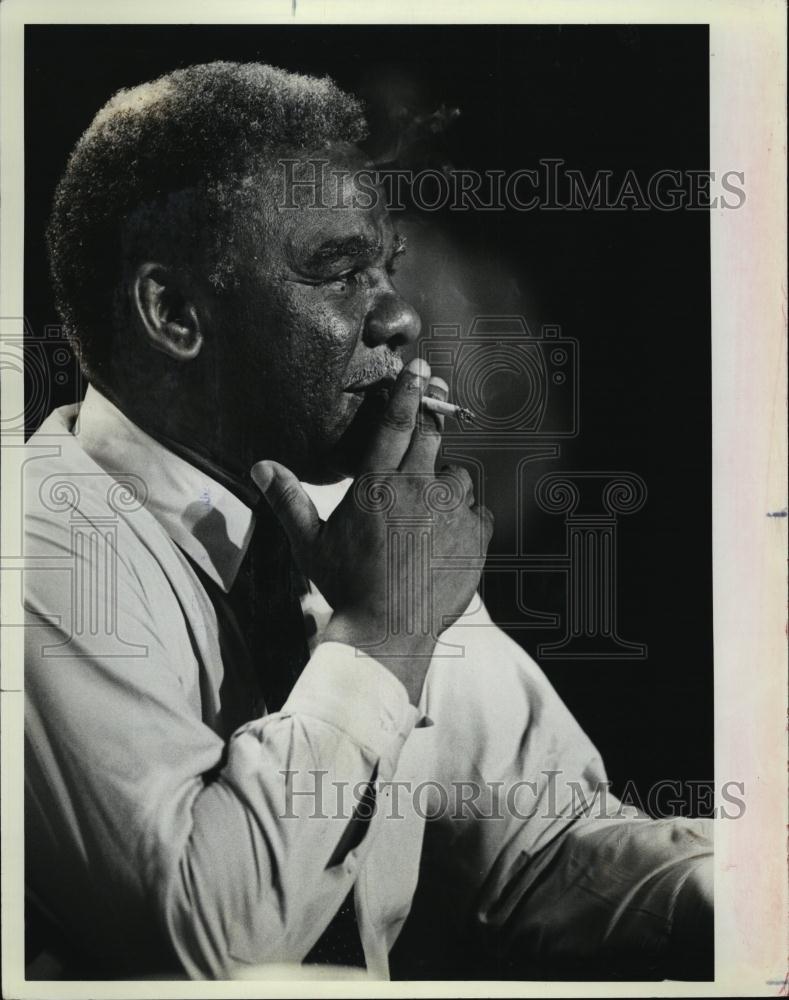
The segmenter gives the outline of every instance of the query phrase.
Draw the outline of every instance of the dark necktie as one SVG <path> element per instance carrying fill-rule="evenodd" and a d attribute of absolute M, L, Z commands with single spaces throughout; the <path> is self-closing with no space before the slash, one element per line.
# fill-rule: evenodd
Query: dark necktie
<path fill-rule="evenodd" d="M 255 508 L 255 526 L 248 548 L 228 597 L 243 637 L 269 714 L 280 710 L 310 657 L 300 600 L 308 589 L 308 583 L 296 567 L 285 532 L 266 502 L 262 498 Z"/>
<path fill-rule="evenodd" d="M 210 599 L 216 613 L 224 675 L 220 692 L 221 714 L 217 727 L 226 739 L 241 725 L 263 714 L 264 708 L 270 713 L 280 710 L 309 658 L 309 653 L 300 601 L 308 585 L 295 566 L 283 531 L 261 498 L 252 535 L 229 592 L 225 592 L 195 561 L 190 561 Z"/>

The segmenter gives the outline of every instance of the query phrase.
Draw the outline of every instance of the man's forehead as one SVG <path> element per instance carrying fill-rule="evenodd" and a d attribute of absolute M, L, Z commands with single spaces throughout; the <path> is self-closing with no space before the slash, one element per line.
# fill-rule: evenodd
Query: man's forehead
<path fill-rule="evenodd" d="M 330 248 L 332 243 L 352 240 L 360 251 L 382 250 L 392 239 L 392 225 L 383 194 L 374 184 L 374 173 L 371 165 L 364 159 L 359 151 L 352 148 L 332 157 L 327 153 L 306 157 L 284 175 L 277 212 L 282 232 L 295 251 L 311 254 Z"/>
<path fill-rule="evenodd" d="M 375 185 L 375 170 L 356 147 L 342 147 L 339 151 L 325 150 L 292 158 L 283 157 L 275 166 L 276 177 L 248 177 L 245 185 L 252 193 L 256 189 L 262 197 L 266 234 L 288 256 L 302 261 L 315 255 L 330 255 L 339 243 L 348 243 L 348 250 L 360 254 L 386 253 L 393 242 L 393 228 L 383 191 Z"/>
<path fill-rule="evenodd" d="M 290 205 L 320 204 L 336 207 L 354 202 L 363 189 L 369 193 L 377 180 L 377 171 L 374 163 L 356 146 L 345 144 L 327 146 L 315 151 L 300 151 L 291 155 L 281 155 L 276 161 L 278 186 L 282 200 Z"/>

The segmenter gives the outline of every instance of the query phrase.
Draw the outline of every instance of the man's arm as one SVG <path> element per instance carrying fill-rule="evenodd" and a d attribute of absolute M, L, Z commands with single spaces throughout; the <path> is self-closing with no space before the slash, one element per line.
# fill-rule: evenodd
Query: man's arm
<path fill-rule="evenodd" d="M 711 956 L 711 823 L 689 819 L 653 821 L 624 806 L 608 791 L 606 774 L 598 752 L 532 659 L 493 623 L 479 599 L 473 609 L 442 636 L 443 643 L 462 649 L 462 656 L 435 655 L 420 707 L 433 721 L 435 779 L 449 790 L 449 807 L 427 825 L 421 878 L 411 918 L 396 949 L 393 965 L 397 975 L 433 974 L 516 977 L 613 976 L 617 970 L 643 976 L 691 976 L 709 967 Z M 432 944 L 418 957 L 430 927 Z"/>
<path fill-rule="evenodd" d="M 393 548 L 382 510 L 351 495 L 326 523 L 320 521 L 294 477 L 280 466 L 258 480 L 290 534 L 303 569 L 331 593 L 336 614 L 325 637 L 280 713 L 244 725 L 225 745 L 199 718 L 193 683 L 177 665 L 190 655 L 183 614 L 161 571 L 143 572 L 119 550 L 119 577 L 112 591 L 116 632 L 146 655 L 106 656 L 101 637 L 85 629 L 60 657 L 51 650 L 66 638 L 72 610 L 70 589 L 49 569 L 34 570 L 38 558 L 72 557 L 68 519 L 28 518 L 26 591 L 31 618 L 27 627 L 28 788 L 31 871 L 39 895 L 86 941 L 86 926 L 108 952 L 125 953 L 133 969 L 135 941 L 143 950 L 155 940 L 157 926 L 190 975 L 222 975 L 238 962 L 299 961 L 306 955 L 348 892 L 376 832 L 376 816 L 349 842 L 349 802 L 376 777 L 387 783 L 394 775 L 400 750 L 417 716 L 415 709 L 434 643 L 433 625 L 458 616 L 476 587 L 491 526 L 489 514 L 474 505 L 467 480 L 455 475 L 438 482 L 433 469 L 439 438 L 439 422 L 419 423 L 417 413 L 428 371 L 404 371 L 366 463 L 372 491 L 392 495 L 408 518 L 429 516 L 433 552 L 462 558 L 461 572 L 420 599 L 413 626 L 390 632 L 404 594 L 414 594 L 413 571 L 424 554 L 407 544 Z M 90 545 L 78 551 L 75 574 L 98 583 L 97 598 L 110 599 Z M 346 789 L 344 808 L 323 808 L 314 783 Z M 439 508 L 426 507 L 425 493 L 438 486 L 444 501 Z M 356 647 L 376 642 L 376 661 L 359 656 Z M 161 585 L 155 594 L 145 589 L 157 578 Z"/>
<path fill-rule="evenodd" d="M 61 624 L 42 625 L 40 614 L 70 623 L 69 590 L 52 570 L 29 571 L 27 580 L 26 733 L 28 872 L 36 893 L 76 943 L 137 974 L 149 967 L 152 953 L 170 949 L 190 975 L 223 976 L 237 963 L 302 960 L 346 895 L 376 833 L 374 817 L 361 841 L 343 849 L 359 792 L 374 775 L 390 776 L 416 716 L 402 685 L 377 663 L 335 643 L 318 648 L 281 712 L 246 724 L 225 745 L 195 712 L 176 666 L 190 640 L 176 619 L 164 624 L 162 616 L 179 612 L 175 601 L 150 606 L 129 568 L 119 566 L 116 627 L 125 640 L 148 648 L 143 657 L 105 657 L 99 636 L 70 637 L 68 656 L 52 655 L 69 635 Z M 54 538 L 43 539 L 38 530 L 39 543 L 51 556 L 57 552 Z M 85 551 L 76 571 L 94 572 L 89 552 Z M 334 782 L 346 790 L 338 805 Z"/>

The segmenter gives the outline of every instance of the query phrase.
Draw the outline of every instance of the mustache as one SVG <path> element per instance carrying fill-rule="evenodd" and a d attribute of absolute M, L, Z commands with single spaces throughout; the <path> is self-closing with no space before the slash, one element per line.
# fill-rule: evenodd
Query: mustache
<path fill-rule="evenodd" d="M 348 381 L 348 386 L 368 386 L 386 380 L 396 380 L 403 367 L 402 359 L 397 355 L 388 353 L 375 357 L 362 367 L 352 373 Z"/>

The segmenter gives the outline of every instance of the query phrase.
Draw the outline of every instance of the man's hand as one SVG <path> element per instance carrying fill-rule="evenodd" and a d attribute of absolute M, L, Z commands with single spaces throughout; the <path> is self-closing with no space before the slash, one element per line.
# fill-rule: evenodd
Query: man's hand
<path fill-rule="evenodd" d="M 335 611 L 323 638 L 352 644 L 379 660 L 404 683 L 414 704 L 418 700 L 438 635 L 465 611 L 477 588 L 493 526 L 492 513 L 475 503 L 468 471 L 451 465 L 435 473 L 443 418 L 419 411 L 423 392 L 446 399 L 446 386 L 438 379 L 429 382 L 429 366 L 417 358 L 401 372 L 357 480 L 327 522 L 323 522 L 295 475 L 277 462 L 259 462 L 251 474 L 284 526 L 300 569 L 313 580 Z"/>

